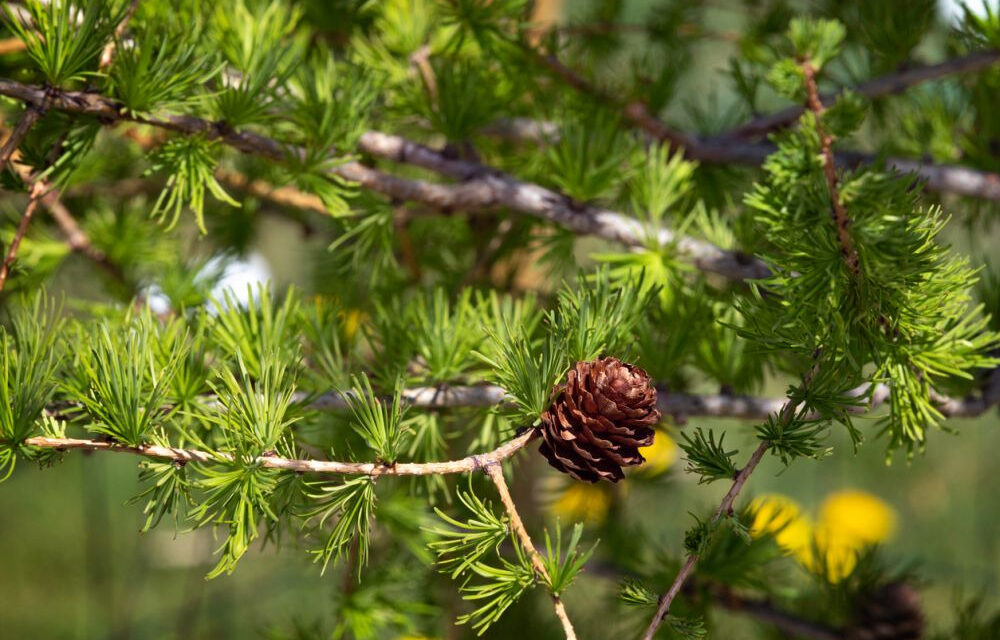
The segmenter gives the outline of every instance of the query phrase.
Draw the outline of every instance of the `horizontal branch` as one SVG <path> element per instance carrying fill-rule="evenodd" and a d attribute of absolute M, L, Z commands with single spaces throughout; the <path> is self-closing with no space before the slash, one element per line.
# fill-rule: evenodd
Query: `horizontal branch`
<path fill-rule="evenodd" d="M 616 96 L 608 94 L 566 66 L 553 56 L 536 54 L 540 63 L 576 90 L 613 108 L 620 109 L 626 121 L 655 140 L 667 143 L 682 150 L 689 159 L 712 164 L 740 164 L 758 166 L 777 149 L 773 144 L 765 142 L 748 142 L 729 132 L 712 137 L 702 138 L 674 129 L 652 114 L 645 103 L 637 101 L 624 103 Z M 843 167 L 850 167 L 882 161 L 890 168 L 919 176 L 928 190 L 984 199 L 1000 200 L 1000 174 L 954 165 L 947 165 L 893 157 L 883 159 L 876 155 L 857 152 L 835 154 L 836 165 Z M 945 64 L 933 69 L 929 68 L 898 78 L 885 78 L 873 83 L 867 90 L 872 93 L 888 91 L 903 84 L 960 71 L 966 64 L 971 68 L 981 68 L 996 62 L 1000 53 L 992 51 L 949 65 Z M 784 119 L 793 116 L 790 108 L 780 117 Z M 801 109 L 796 107 L 793 122 L 801 113 Z"/>
<path fill-rule="evenodd" d="M 671 416 L 680 424 L 692 417 L 711 417 L 761 420 L 780 410 L 786 399 L 781 397 L 766 397 L 732 394 L 701 394 L 674 392 L 660 387 L 657 403 L 661 414 Z M 402 398 L 409 406 L 421 408 L 489 407 L 510 401 L 503 388 L 492 385 L 406 387 L 402 392 Z M 977 417 L 1000 403 L 1000 369 L 994 369 L 988 376 L 980 394 L 957 398 L 935 394 L 933 399 L 938 410 L 946 417 Z M 310 407 L 319 410 L 348 410 L 349 406 L 342 393 L 330 392 L 311 398 L 305 393 L 298 394 L 297 401 L 310 401 Z M 878 384 L 871 390 L 869 402 L 854 409 L 857 414 L 881 407 L 889 397 L 889 386 Z M 869 388 L 867 384 L 850 391 L 849 395 L 856 397 L 869 396 Z"/>
<path fill-rule="evenodd" d="M 871 99 L 899 93 L 915 85 L 958 74 L 980 71 L 1000 62 L 1000 51 L 992 50 L 978 52 L 948 60 L 937 64 L 915 67 L 869 80 L 850 89 L 853 92 Z M 803 107 L 796 105 L 773 113 L 755 118 L 727 132 L 721 137 L 733 139 L 744 139 L 758 137 L 770 132 L 793 124 L 803 113 Z M 820 96 L 820 101 L 825 104 L 832 104 L 845 89 Z"/>
<path fill-rule="evenodd" d="M 419 476 L 452 474 L 476 471 L 509 458 L 523 448 L 538 435 L 537 430 L 532 428 L 524 431 L 493 451 L 451 461 L 420 463 L 373 463 L 330 461 L 286 458 L 277 456 L 260 456 L 253 461 L 261 467 L 305 473 L 381 476 Z M 151 458 L 175 461 L 182 464 L 190 462 L 213 463 L 225 463 L 234 461 L 232 454 L 152 445 L 136 447 L 101 440 L 40 437 L 27 438 L 24 444 L 35 447 L 63 450 L 105 451 L 131 454 Z"/>
<path fill-rule="evenodd" d="M 638 220 L 607 209 L 579 204 L 562 194 L 476 163 L 448 158 L 440 153 L 401 137 L 369 131 L 362 138 L 361 151 L 417 166 L 463 181 L 459 184 L 441 184 L 390 175 L 356 162 L 341 163 L 330 170 L 331 174 L 397 200 L 420 202 L 442 210 L 478 211 L 504 207 L 514 212 L 547 220 L 579 234 L 588 234 L 634 247 L 643 246 L 647 231 Z M 181 133 L 203 135 L 240 151 L 279 161 L 285 161 L 288 147 L 273 139 L 252 132 L 236 131 L 224 125 L 192 116 L 178 115 L 147 117 L 127 114 L 116 101 L 96 93 L 44 89 L 0 78 L 0 94 L 32 104 L 41 104 L 49 96 L 51 109 L 92 116 L 107 124 L 123 121 L 131 121 Z M 722 249 L 714 245 L 661 228 L 655 236 L 661 245 L 673 245 L 678 253 L 702 270 L 737 279 L 766 277 L 770 272 L 766 265 L 755 257 Z"/>

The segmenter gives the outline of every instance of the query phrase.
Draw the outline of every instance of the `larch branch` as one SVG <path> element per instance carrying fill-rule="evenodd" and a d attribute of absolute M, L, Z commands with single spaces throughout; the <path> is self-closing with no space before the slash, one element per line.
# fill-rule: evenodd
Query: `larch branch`
<path fill-rule="evenodd" d="M 34 214 L 45 192 L 45 183 L 40 179 L 32 183 L 29 194 L 29 201 L 21 218 L 0 269 L 0 291 L 2 291 L 8 278 L 11 268 L 15 262 L 20 245 L 27 231 Z"/>
<path fill-rule="evenodd" d="M 825 110 L 819 96 L 816 78 L 816 70 L 809 61 L 802 61 L 801 65 L 807 97 L 806 104 L 815 117 L 815 125 L 820 141 L 824 175 L 830 196 L 833 220 L 836 228 L 837 240 L 846 263 L 853 276 L 858 276 L 860 272 L 859 256 L 850 232 L 851 221 L 840 197 L 836 166 L 832 146 L 835 137 L 827 131 L 822 122 L 822 116 Z"/>
<path fill-rule="evenodd" d="M 303 473 L 381 476 L 419 476 L 452 474 L 476 471 L 500 462 L 516 454 L 537 436 L 536 429 L 527 429 L 496 449 L 489 452 L 450 461 L 419 463 L 346 462 L 290 458 L 275 456 L 260 456 L 253 461 L 261 467 Z M 228 453 L 150 445 L 138 447 L 101 440 L 88 439 L 56 438 L 40 436 L 28 438 L 24 443 L 29 446 L 61 450 L 109 451 L 165 460 L 172 460 L 182 464 L 192 462 L 214 464 L 231 462 L 235 459 Z"/>
<path fill-rule="evenodd" d="M 699 558 L 698 553 L 692 553 L 688 557 L 666 593 L 660 598 L 657 610 L 643 636 L 643 640 L 652 640 L 657 630 L 669 612 L 671 605 L 683 586 L 694 570 Z M 735 501 L 750 476 L 759 464 L 770 446 L 768 442 L 761 442 L 751 456 L 746 466 L 738 472 L 730 488 L 718 506 L 710 522 L 714 523 L 731 512 Z"/>
<path fill-rule="evenodd" d="M 900 93 L 918 84 L 964 73 L 971 73 L 986 69 L 1000 61 L 1000 51 L 991 50 L 977 52 L 951 59 L 937 64 L 915 67 L 869 80 L 850 89 L 852 91 L 868 98 L 876 98 Z M 761 136 L 765 134 L 791 125 L 800 117 L 804 110 L 802 106 L 793 106 L 770 114 L 758 117 L 724 133 L 721 137 L 735 139 L 747 139 Z M 822 103 L 832 103 L 843 90 L 837 92 L 820 96 Z"/>
<path fill-rule="evenodd" d="M 520 517 L 504 477 L 502 467 L 495 462 L 485 466 L 484 471 L 488 475 L 495 485 L 501 500 L 510 518 L 511 526 L 521 543 L 522 547 L 528 555 L 536 573 L 547 585 L 551 580 L 542 558 L 533 543 Z M 562 624 L 566 640 L 576 640 L 575 631 L 566 611 L 564 604 L 558 595 L 551 593 L 557 617 Z"/>

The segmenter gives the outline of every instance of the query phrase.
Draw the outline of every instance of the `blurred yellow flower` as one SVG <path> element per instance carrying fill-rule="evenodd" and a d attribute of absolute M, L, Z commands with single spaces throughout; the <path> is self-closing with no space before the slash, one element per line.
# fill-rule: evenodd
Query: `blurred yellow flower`
<path fill-rule="evenodd" d="M 776 494 L 758 496 L 750 503 L 750 510 L 755 515 L 750 530 L 751 536 L 758 537 L 768 534 L 773 534 L 777 543 L 787 552 L 796 555 L 808 552 L 812 544 L 813 525 L 810 519 L 802 513 L 800 506 L 790 497 Z"/>
<path fill-rule="evenodd" d="M 343 328 L 345 337 L 349 340 L 353 339 L 361 325 L 365 317 L 365 313 L 359 309 L 351 309 L 344 312 L 343 319 Z"/>
<path fill-rule="evenodd" d="M 643 473 L 656 476 L 663 473 L 673 466 L 678 456 L 678 447 L 674 440 L 665 432 L 658 430 L 655 435 L 653 444 L 647 447 L 640 448 L 640 452 L 647 461 L 638 469 Z"/>
<path fill-rule="evenodd" d="M 874 495 L 860 490 L 845 490 L 830 494 L 823 503 L 820 509 L 819 523 L 829 531 L 829 535 L 842 539 L 845 543 L 860 546 L 884 542 L 892 536 L 896 527 L 896 514 L 889 505 Z"/>
<path fill-rule="evenodd" d="M 757 537 L 773 533 L 777 544 L 809 571 L 824 577 L 831 583 L 839 583 L 849 576 L 857 565 L 860 552 L 867 546 L 886 541 L 895 530 L 896 516 L 891 507 L 874 495 L 858 490 L 846 490 L 830 494 L 821 505 L 819 519 L 815 524 L 803 513 L 799 504 L 789 497 L 777 494 L 759 496 L 751 502 L 750 509 L 754 517 L 750 530 L 752 536 Z"/>
<path fill-rule="evenodd" d="M 812 544 L 796 553 L 796 559 L 808 570 L 825 578 L 830 584 L 837 584 L 852 574 L 858 562 L 859 554 L 863 546 L 854 540 L 842 536 L 821 523 L 815 529 Z"/>
<path fill-rule="evenodd" d="M 611 497 L 601 485 L 575 482 L 566 486 L 557 499 L 552 503 L 551 508 L 553 514 L 570 522 L 577 522 L 582 521 L 589 524 L 599 524 L 605 521 L 611 504 Z"/>

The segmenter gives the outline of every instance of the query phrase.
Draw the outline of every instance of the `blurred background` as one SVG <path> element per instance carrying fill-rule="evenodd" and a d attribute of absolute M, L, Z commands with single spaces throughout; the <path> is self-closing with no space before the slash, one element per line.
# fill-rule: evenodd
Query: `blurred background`
<path fill-rule="evenodd" d="M 296 629 L 331 628 L 336 622 L 322 615 L 341 591 L 338 572 L 323 575 L 292 542 L 248 554 L 233 575 L 205 581 L 218 543 L 208 531 L 174 534 L 168 525 L 141 536 L 142 508 L 130 500 L 138 491 L 136 461 L 129 456 L 72 454 L 56 467 L 41 470 L 20 464 L 0 492 L 0 638 L 217 638 L 296 637 Z M 926 612 L 937 628 L 945 628 L 955 620 L 959 603 L 980 596 L 992 608 L 1000 603 L 1000 492 L 995 472 L 1000 451 L 1000 421 L 995 410 L 979 418 L 948 422 L 954 433 L 931 432 L 927 452 L 909 463 L 898 456 L 888 467 L 882 443 L 873 440 L 854 455 L 846 437 L 837 436 L 834 455 L 820 462 L 800 461 L 787 470 L 768 459 L 750 484 L 747 498 L 780 495 L 794 502 L 803 522 L 858 529 L 880 543 L 885 561 L 917 571 Z M 613 516 L 624 528 L 640 523 L 657 543 L 677 553 L 692 512 L 703 513 L 716 504 L 727 487 L 698 485 L 684 470 L 669 429 L 650 453 L 644 480 L 611 487 L 570 486 L 545 470 L 538 456 L 521 456 L 517 473 L 543 473 L 547 480 L 525 497 L 530 525 L 553 515 L 600 525 Z M 308 292 L 317 288 L 317 270 L 300 256 L 323 256 L 326 240 L 305 238 L 299 225 L 283 216 L 260 215 L 240 257 L 218 255 L 193 229 L 182 229 L 187 251 L 225 270 L 220 286 L 245 291 L 245 283 L 270 280 L 280 289 L 293 284 Z M 680 85 L 676 122 L 697 125 L 697 107 L 734 100 L 724 71 L 738 44 L 723 36 L 701 42 Z M 960 250 L 982 261 L 1000 251 L 994 210 L 950 224 L 946 237 Z M 568 606 L 581 627 L 610 624 L 619 613 L 586 606 L 595 593 L 615 591 L 618 582 L 597 569 L 585 572 L 580 585 L 569 593 Z M 641 25 L 652 3 L 641 0 L 611 3 L 568 0 L 552 9 L 560 21 L 583 21 L 613 3 L 617 22 Z M 548 616 L 535 615 L 545 601 L 526 597 L 513 613 L 486 634 L 486 638 L 543 637 L 550 631 Z M 765 2 L 714 0 L 704 10 L 702 24 L 721 34 L 737 31 Z M 74 296 L 101 300 L 102 287 L 87 276 L 93 268 L 82 258 L 69 257 L 56 270 L 51 291 L 71 290 Z M 719 638 L 766 638 L 773 630 L 749 630 L 738 615 L 719 611 Z M 694 419 L 688 425 L 726 429 L 730 447 L 748 451 L 747 422 Z M 942 1 L 938 8 L 942 31 L 959 13 L 958 2 Z M 939 61 L 944 40 L 930 37 L 917 56 Z M 787 565 L 793 581 L 808 582 L 810 571 L 791 554 Z M 823 11 L 830 2 L 788 2 L 793 11 Z M 763 395 L 782 395 L 785 381 L 767 380 Z M 601 244 L 590 241 L 577 249 L 582 265 Z M 327 2 L 313 2 L 307 16 L 323 16 Z M 17 209 L 0 195 L 0 209 L 13 216 Z M 990 0 L 967 3 L 979 11 Z M 156 286 L 149 290 L 151 304 L 157 304 Z M 252 201 L 239 215 L 253 215 Z M 539 627 L 521 627 L 537 618 Z"/>

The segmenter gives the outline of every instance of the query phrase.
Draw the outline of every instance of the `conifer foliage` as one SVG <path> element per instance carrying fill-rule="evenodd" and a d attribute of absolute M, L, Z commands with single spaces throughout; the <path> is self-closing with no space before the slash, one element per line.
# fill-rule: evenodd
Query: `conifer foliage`
<path fill-rule="evenodd" d="M 916 638 L 929 623 L 918 604 L 916 576 L 896 570 L 872 547 L 844 550 L 822 535 L 799 549 L 809 579 L 784 570 L 791 521 L 761 527 L 749 505 L 757 465 L 819 464 L 837 447 L 875 447 L 920 465 L 925 448 L 949 445 L 936 435 L 1000 402 L 1000 282 L 990 265 L 949 246 L 963 223 L 989 229 L 999 196 L 1000 12 L 968 10 L 955 25 L 938 17 L 933 2 L 823 2 L 804 7 L 778 0 L 595 2 L 488 0 L 297 1 L 293 0 L 27 0 L 3 3 L 0 90 L 3 119 L 0 296 L 0 479 L 56 465 L 76 449 L 135 457 L 141 529 L 212 530 L 218 543 L 208 577 L 226 581 L 264 545 L 287 547 L 344 582 L 329 627 L 289 631 L 307 638 L 463 637 L 530 625 L 529 637 L 709 638 L 718 607 L 742 614 L 744 629 L 815 637 Z M 273 225 L 301 232 L 281 260 L 295 265 L 283 281 L 227 290 L 217 287 L 233 259 L 267 243 Z M 611 504 L 603 522 L 567 522 L 539 515 L 543 483 L 571 492 L 583 480 Z M 723 488 L 713 509 L 677 503 L 673 485 L 640 463 L 675 438 L 687 463 L 671 473 Z M 684 539 L 666 540 L 625 517 L 629 491 L 642 491 L 661 518 L 690 519 Z M 992 622 L 976 605 L 958 621 L 964 638 L 987 637 Z M 906 593 L 905 615 L 871 604 L 887 593 Z M 698 60 L 706 51 L 729 56 L 728 72 Z M 706 86 L 726 98 L 703 101 Z"/>

